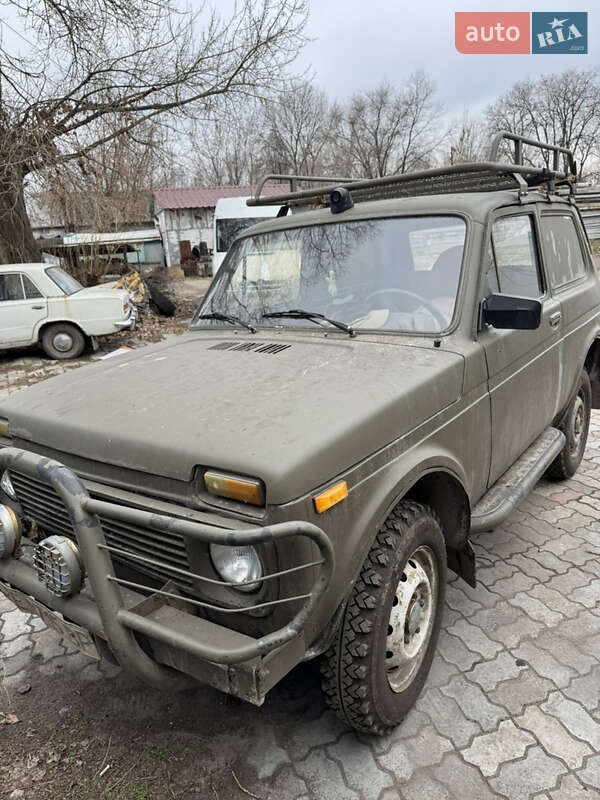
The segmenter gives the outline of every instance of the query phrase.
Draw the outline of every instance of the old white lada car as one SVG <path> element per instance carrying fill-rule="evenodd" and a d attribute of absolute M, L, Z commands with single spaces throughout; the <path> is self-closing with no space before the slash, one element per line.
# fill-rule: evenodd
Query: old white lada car
<path fill-rule="evenodd" d="M 61 268 L 43 263 L 0 265 L 0 350 L 39 344 L 50 358 L 57 359 L 77 358 L 91 339 L 125 329 L 134 329 L 137 317 L 135 308 L 126 289 L 115 289 L 106 284 L 85 288 L 75 279 Z"/>

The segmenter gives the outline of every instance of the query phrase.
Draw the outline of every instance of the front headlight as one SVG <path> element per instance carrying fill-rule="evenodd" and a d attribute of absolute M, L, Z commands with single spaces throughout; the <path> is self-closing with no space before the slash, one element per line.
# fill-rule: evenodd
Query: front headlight
<path fill-rule="evenodd" d="M 256 549 L 251 546 L 227 546 L 215 544 L 210 544 L 209 549 L 212 562 L 216 571 L 225 582 L 239 585 L 232 587 L 243 592 L 255 592 L 260 586 L 260 580 L 263 575 L 263 568 Z"/>
<path fill-rule="evenodd" d="M 53 535 L 46 538 L 35 547 L 33 554 L 33 561 L 39 581 L 54 595 L 61 598 L 77 593 L 81 589 L 85 575 L 82 559 L 76 544 L 66 537 L 58 535 Z"/>
<path fill-rule="evenodd" d="M 8 470 L 6 470 L 3 474 L 0 480 L 0 487 L 5 493 L 9 497 L 13 500 L 17 502 L 17 496 L 12 483 Z"/>
<path fill-rule="evenodd" d="M 0 505 L 0 559 L 11 558 L 20 546 L 21 538 L 21 523 L 19 519 L 11 508 L 4 505 Z"/>

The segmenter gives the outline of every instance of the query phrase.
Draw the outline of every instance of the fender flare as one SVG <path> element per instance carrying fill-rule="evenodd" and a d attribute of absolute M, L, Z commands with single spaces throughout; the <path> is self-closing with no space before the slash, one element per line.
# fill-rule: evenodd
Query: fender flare
<path fill-rule="evenodd" d="M 41 343 L 44 329 L 52 325 L 59 324 L 70 325 L 78 329 L 87 340 L 90 336 L 79 323 L 68 319 L 54 319 L 48 320 L 47 318 L 40 321 L 36 327 L 34 332 L 35 342 Z"/>
<path fill-rule="evenodd" d="M 404 453 L 397 465 L 389 463 L 384 478 L 380 473 L 378 485 L 370 493 L 369 500 L 361 510 L 355 530 L 365 532 L 356 543 L 352 563 L 352 580 L 354 580 L 381 526 L 398 503 L 408 496 L 421 479 L 434 474 L 444 474 L 461 487 L 464 497 L 465 518 L 463 536 L 452 539 L 444 532 L 448 549 L 456 551 L 467 545 L 470 526 L 470 500 L 467 477 L 464 470 L 456 458 L 448 451 L 425 442 L 410 453 Z"/>

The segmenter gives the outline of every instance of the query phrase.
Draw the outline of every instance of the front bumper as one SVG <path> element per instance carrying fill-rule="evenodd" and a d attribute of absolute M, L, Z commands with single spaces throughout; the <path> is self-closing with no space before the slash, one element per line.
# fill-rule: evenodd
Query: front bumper
<path fill-rule="evenodd" d="M 55 597 L 38 581 L 36 571 L 23 557 L 0 560 L 0 580 L 88 631 L 100 642 L 104 641 L 119 664 L 147 683 L 163 688 L 181 686 L 183 674 L 260 705 L 268 690 L 305 655 L 307 643 L 303 640 L 306 624 L 328 586 L 333 572 L 334 558 L 331 542 L 323 531 L 311 523 L 296 521 L 240 530 L 223 529 L 209 524 L 180 519 L 91 498 L 78 477 L 61 463 L 15 448 L 0 448 L 0 472 L 7 468 L 29 475 L 49 485 L 58 494 L 67 510 L 87 573 L 91 594 L 76 594 L 67 598 Z M 270 604 L 297 602 L 301 607 L 284 627 L 256 639 L 200 617 L 192 612 L 196 607 L 214 609 L 214 605 L 182 596 L 168 584 L 160 590 L 150 590 L 150 596 L 139 592 L 140 587 L 116 576 L 110 553 L 116 549 L 106 543 L 99 517 L 139 525 L 152 530 L 182 535 L 202 542 L 229 545 L 250 545 L 298 536 L 310 539 L 319 551 L 319 559 L 294 569 L 314 568 L 317 572 L 310 591 L 292 598 L 278 598 Z M 282 576 L 280 572 L 264 576 L 263 581 Z M 208 580 L 202 576 L 188 573 L 196 579 Z M 228 613 L 240 613 L 241 609 L 228 609 Z"/>
<path fill-rule="evenodd" d="M 135 330 L 138 320 L 138 315 L 137 308 L 132 305 L 130 315 L 124 320 L 114 323 L 115 327 L 120 330 Z"/>

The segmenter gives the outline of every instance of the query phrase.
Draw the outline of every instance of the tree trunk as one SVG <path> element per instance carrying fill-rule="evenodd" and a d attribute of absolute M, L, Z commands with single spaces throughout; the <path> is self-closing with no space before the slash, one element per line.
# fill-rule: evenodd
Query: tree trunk
<path fill-rule="evenodd" d="M 24 200 L 24 178 L 20 169 L 9 166 L 0 166 L 0 264 L 35 262 L 40 260 L 40 252 L 33 235 Z"/>

